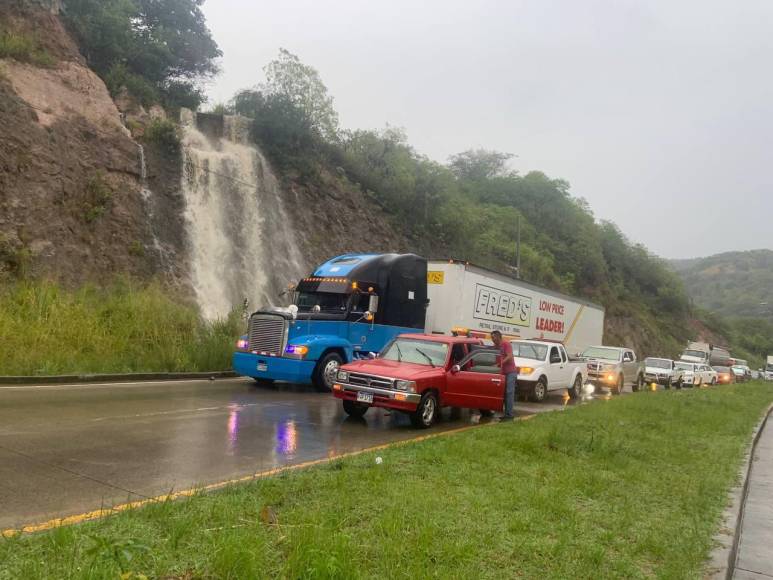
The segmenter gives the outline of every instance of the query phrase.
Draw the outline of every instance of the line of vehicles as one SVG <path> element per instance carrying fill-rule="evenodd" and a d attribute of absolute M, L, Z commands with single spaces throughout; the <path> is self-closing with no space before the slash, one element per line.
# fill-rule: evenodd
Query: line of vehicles
<path fill-rule="evenodd" d="M 501 410 L 504 385 L 497 354 L 488 344 L 491 332 L 498 329 L 511 344 L 519 372 L 519 389 L 534 401 L 543 401 L 551 391 L 563 390 L 578 398 L 588 383 L 618 393 L 628 386 L 636 392 L 652 381 L 675 387 L 719 383 L 721 374 L 708 364 L 722 355 L 722 350 L 711 345 L 689 345 L 679 362 L 666 359 L 639 359 L 633 349 L 603 345 L 604 307 L 456 260 L 429 260 L 413 254 L 346 254 L 322 264 L 293 288 L 295 298 L 290 306 L 263 308 L 249 316 L 247 334 L 240 338 L 232 360 L 234 371 L 262 383 L 281 381 L 312 384 L 321 390 L 333 392 L 349 415 L 362 416 L 373 405 L 407 412 L 416 426 L 427 427 L 433 423 L 441 406 L 479 409 L 483 414 Z"/>

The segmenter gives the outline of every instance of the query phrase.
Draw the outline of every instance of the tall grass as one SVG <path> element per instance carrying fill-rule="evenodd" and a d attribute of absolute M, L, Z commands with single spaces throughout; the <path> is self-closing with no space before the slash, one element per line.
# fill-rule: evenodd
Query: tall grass
<path fill-rule="evenodd" d="M 73 292 L 51 282 L 27 281 L 3 286 L 0 290 L 0 375 L 39 375 L 84 373 L 178 371 L 207 371 L 229 369 L 233 342 L 240 332 L 240 320 L 237 312 L 215 322 L 203 322 L 194 306 L 176 298 L 159 284 L 141 285 L 128 281 L 117 281 L 104 288 L 87 285 Z"/>

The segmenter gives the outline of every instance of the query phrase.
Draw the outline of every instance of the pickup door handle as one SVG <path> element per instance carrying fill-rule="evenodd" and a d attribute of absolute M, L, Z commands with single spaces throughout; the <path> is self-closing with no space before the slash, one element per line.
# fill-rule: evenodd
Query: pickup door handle
<path fill-rule="evenodd" d="M 500 382 L 501 384 L 501 379 L 492 378 L 491 381 L 491 382 L 499 384 Z"/>

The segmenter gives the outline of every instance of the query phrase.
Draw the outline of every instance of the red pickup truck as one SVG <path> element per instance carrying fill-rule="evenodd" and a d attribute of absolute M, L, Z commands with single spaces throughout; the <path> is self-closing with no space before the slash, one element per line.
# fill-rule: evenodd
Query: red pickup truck
<path fill-rule="evenodd" d="M 502 410 L 505 380 L 497 363 L 497 352 L 485 347 L 479 339 L 438 335 L 404 334 L 395 338 L 376 359 L 355 361 L 340 368 L 333 389 L 334 396 L 343 400 L 343 408 L 351 416 L 362 417 L 371 406 L 394 409 L 408 413 L 414 426 L 426 428 L 432 425 L 441 406 L 481 409 L 481 413 Z"/>

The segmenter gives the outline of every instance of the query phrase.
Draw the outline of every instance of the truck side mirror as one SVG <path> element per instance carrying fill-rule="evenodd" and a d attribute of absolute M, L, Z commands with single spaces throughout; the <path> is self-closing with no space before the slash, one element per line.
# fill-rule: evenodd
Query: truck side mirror
<path fill-rule="evenodd" d="M 378 311 L 379 301 L 379 297 L 376 295 L 371 295 L 370 294 L 369 299 L 368 311 L 374 314 Z"/>
<path fill-rule="evenodd" d="M 454 374 L 455 374 L 461 371 L 461 368 L 459 364 L 454 364 L 451 368 L 451 373 Z"/>

